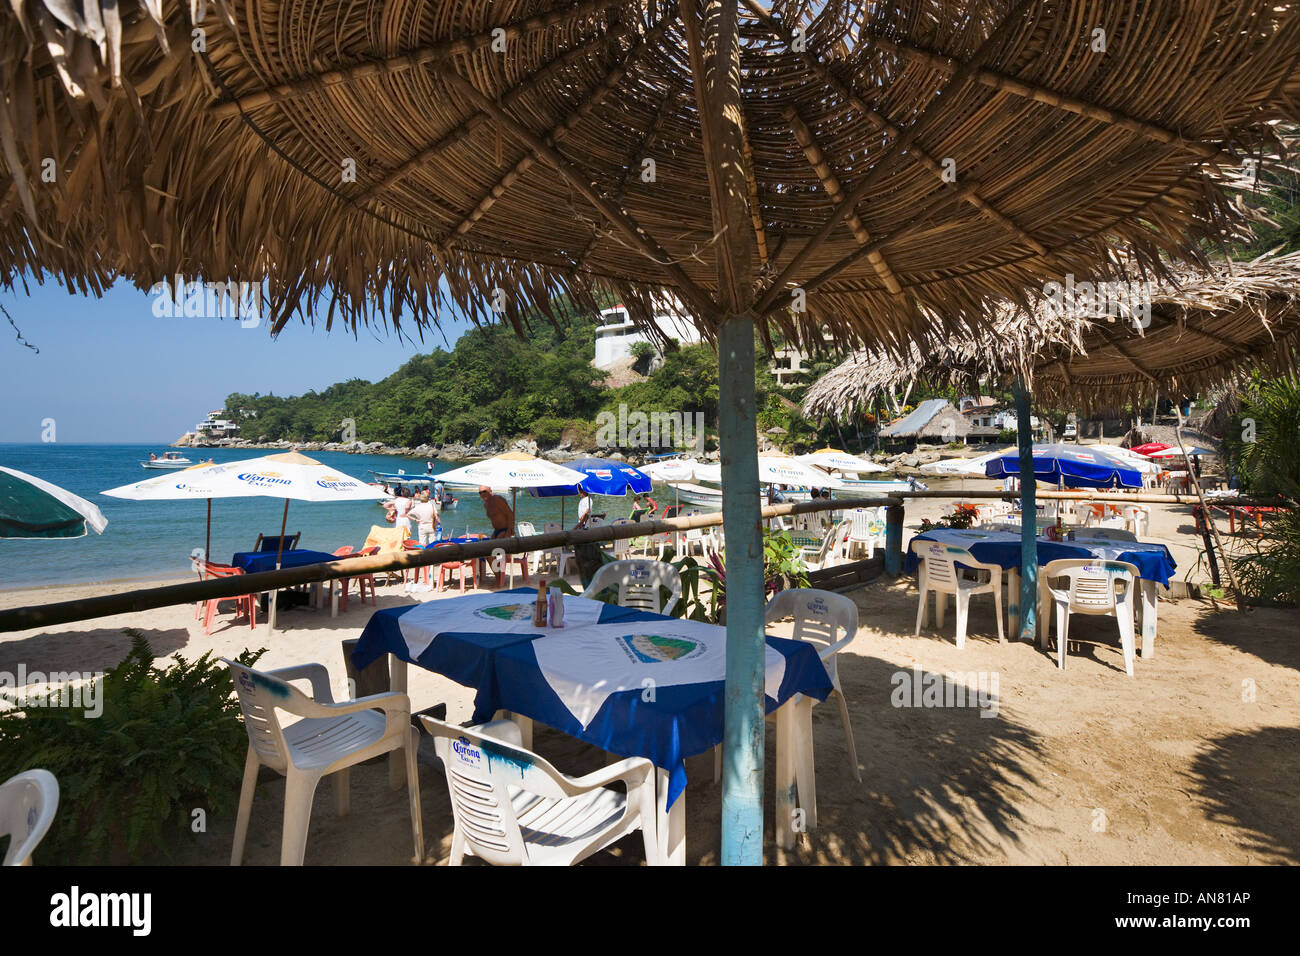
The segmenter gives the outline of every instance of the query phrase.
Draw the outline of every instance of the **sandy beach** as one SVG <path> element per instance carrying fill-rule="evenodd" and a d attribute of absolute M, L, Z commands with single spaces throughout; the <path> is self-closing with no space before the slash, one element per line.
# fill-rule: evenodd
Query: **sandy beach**
<path fill-rule="evenodd" d="M 951 624 L 912 636 L 916 605 L 915 582 L 882 578 L 852 593 L 862 626 L 839 663 L 863 772 L 860 784 L 851 774 L 835 706 L 814 709 L 819 823 L 790 853 L 777 850 L 771 840 L 773 730 L 769 722 L 767 806 L 769 863 L 925 863 L 1224 864 L 1300 862 L 1300 802 L 1293 784 L 1300 762 L 1300 695 L 1293 675 L 1300 662 L 1294 611 L 1261 609 L 1248 613 L 1194 599 L 1162 601 L 1154 659 L 1137 659 L 1135 679 L 1125 677 L 1114 622 L 1104 618 L 1073 621 L 1067 670 L 1058 672 L 1053 655 L 1025 642 L 997 643 L 991 600 L 974 599 L 967 647 L 957 652 Z M 0 671 L 101 670 L 118 662 L 130 645 L 123 628 L 141 630 L 158 656 L 234 655 L 244 648 L 267 648 L 262 668 L 317 660 L 330 669 L 336 700 L 347 696 L 341 641 L 356 637 L 376 607 L 354 600 L 344 614 L 298 609 L 283 612 L 274 637 L 221 613 L 207 636 L 188 605 L 0 636 Z M 308 864 L 406 864 L 410 854 L 405 795 L 388 787 L 386 767 L 378 763 L 353 770 L 353 813 L 339 819 L 329 794 L 317 794 L 307 852 Z M 688 763 L 687 861 L 708 864 L 718 862 L 721 786 L 712 781 L 712 759 L 704 754 Z M 426 739 L 421 754 L 421 786 L 430 863 L 446 861 L 452 818 L 442 773 Z M 271 775 L 258 790 L 245 862 L 273 865 L 278 859 L 283 782 Z M 415 710 L 445 701 L 452 722 L 470 719 L 473 691 L 434 674 L 411 667 L 410 692 Z M 899 706 L 899 688 L 931 679 L 990 690 L 984 707 Z M 1188 507 L 1155 506 L 1149 539 L 1170 542 L 1182 580 L 1197 561 Z M 605 755 L 554 731 L 538 727 L 535 747 L 567 772 L 577 774 L 601 766 Z M 223 865 L 228 859 L 233 821 L 215 818 L 206 834 L 177 839 L 181 862 Z M 0 608 L 140 587 L 125 581 L 113 585 L 0 592 Z M 379 588 L 378 608 L 452 596 L 457 592 L 407 594 L 397 583 Z M 907 505 L 909 535 L 926 518 L 951 510 L 951 502 L 930 500 Z M 636 839 L 623 841 L 594 862 L 639 864 L 643 854 Z M 789 635 L 789 623 L 770 628 L 775 635 Z"/>

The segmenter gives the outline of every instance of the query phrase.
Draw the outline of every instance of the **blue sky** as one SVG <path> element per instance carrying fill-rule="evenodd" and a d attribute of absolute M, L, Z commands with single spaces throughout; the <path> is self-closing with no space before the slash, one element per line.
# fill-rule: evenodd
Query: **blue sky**
<path fill-rule="evenodd" d="M 355 377 L 374 381 L 387 376 L 411 356 L 453 342 L 468 327 L 465 319 L 425 335 L 424 343 L 401 340 L 386 330 L 363 330 L 355 337 L 337 327 L 332 333 L 294 321 L 274 340 L 265 327 L 243 328 L 238 319 L 156 317 L 153 297 L 122 282 L 102 299 L 70 294 L 58 285 L 32 286 L 30 297 L 19 288 L 0 292 L 0 300 L 26 339 L 40 350 L 38 354 L 23 346 L 0 314 L 0 379 L 4 388 L 3 412 L 0 416 L 0 442 L 41 442 L 44 420 L 53 418 L 58 442 L 172 442 L 235 392 L 293 395 Z"/>

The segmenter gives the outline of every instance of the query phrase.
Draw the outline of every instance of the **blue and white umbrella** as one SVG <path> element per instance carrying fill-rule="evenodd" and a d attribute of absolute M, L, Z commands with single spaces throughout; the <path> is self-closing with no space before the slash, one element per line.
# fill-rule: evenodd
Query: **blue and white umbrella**
<path fill-rule="evenodd" d="M 634 494 L 648 493 L 652 486 L 652 479 L 640 470 L 625 463 L 607 459 L 592 457 L 568 462 L 566 466 L 587 476 L 576 484 L 547 486 L 530 488 L 530 494 L 536 497 L 564 497 L 577 495 L 580 488 L 591 494 L 622 496 L 630 492 Z"/>
<path fill-rule="evenodd" d="M 1040 481 L 1077 488 L 1142 487 L 1141 472 L 1132 464 L 1095 448 L 1058 443 L 1033 445 L 1033 476 Z M 1020 477 L 1020 460 L 1018 454 L 1005 454 L 989 461 L 986 466 L 986 475 L 991 478 Z"/>

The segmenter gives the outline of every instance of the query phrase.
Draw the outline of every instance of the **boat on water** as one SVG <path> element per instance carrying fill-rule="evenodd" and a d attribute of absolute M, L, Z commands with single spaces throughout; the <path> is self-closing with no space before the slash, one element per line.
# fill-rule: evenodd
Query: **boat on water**
<path fill-rule="evenodd" d="M 877 495 L 909 490 L 925 490 L 925 485 L 913 479 L 881 480 L 861 480 L 839 479 L 844 486 L 835 493 L 835 497 L 856 497 L 862 495 Z M 673 487 L 679 500 L 683 503 L 699 506 L 722 509 L 722 489 L 693 483 L 675 483 Z M 780 492 L 784 500 L 793 502 L 810 500 L 810 489 L 787 489 Z"/>
<path fill-rule="evenodd" d="M 176 452 L 167 452 L 160 456 L 151 455 L 149 460 L 139 462 L 143 468 L 153 470 L 173 470 L 187 468 L 195 464 L 192 460 Z"/>
<path fill-rule="evenodd" d="M 436 475 L 411 475 L 403 472 L 389 473 L 370 471 L 372 478 L 371 485 L 390 495 L 400 486 L 406 486 L 410 488 L 431 488 L 440 478 Z M 443 511 L 457 508 L 458 498 L 444 487 L 438 499 L 439 510 Z"/>

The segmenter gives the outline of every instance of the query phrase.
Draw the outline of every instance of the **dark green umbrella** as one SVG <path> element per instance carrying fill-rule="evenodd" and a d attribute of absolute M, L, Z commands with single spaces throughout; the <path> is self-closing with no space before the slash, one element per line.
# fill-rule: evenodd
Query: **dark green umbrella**
<path fill-rule="evenodd" d="M 14 469 L 0 466 L 0 538 L 75 538 L 84 536 L 88 529 L 101 534 L 108 523 L 100 509 L 88 501 L 44 480 Z"/>

